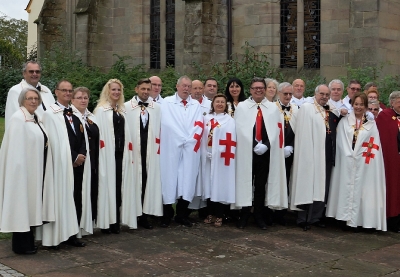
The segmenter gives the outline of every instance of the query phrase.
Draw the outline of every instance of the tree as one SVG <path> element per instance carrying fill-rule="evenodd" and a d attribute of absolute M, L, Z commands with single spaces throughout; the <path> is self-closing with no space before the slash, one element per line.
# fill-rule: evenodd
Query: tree
<path fill-rule="evenodd" d="M 0 32 L 1 36 L 0 41 L 0 56 L 2 56 L 2 60 L 0 65 L 4 66 L 14 66 L 16 63 L 19 67 L 26 58 L 27 46 L 27 36 L 28 30 L 27 21 L 23 20 L 19 20 L 11 18 L 4 16 L 0 16 Z"/>

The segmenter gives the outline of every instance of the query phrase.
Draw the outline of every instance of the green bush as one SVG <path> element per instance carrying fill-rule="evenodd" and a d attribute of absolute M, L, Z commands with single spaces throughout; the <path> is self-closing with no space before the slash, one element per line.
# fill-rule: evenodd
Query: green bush
<path fill-rule="evenodd" d="M 53 91 L 57 82 L 63 79 L 69 80 L 74 86 L 87 86 L 92 93 L 89 109 L 93 111 L 97 100 L 105 83 L 112 78 L 117 78 L 121 80 L 125 87 L 124 91 L 125 99 L 129 100 L 134 94 L 134 87 L 138 79 L 148 77 L 155 74 L 146 71 L 144 65 L 131 66 L 132 57 L 115 56 L 118 58 L 114 65 L 106 72 L 97 67 L 91 67 L 84 63 L 77 53 L 67 52 L 62 48 L 54 48 L 51 52 L 47 52 L 41 60 L 43 72 L 41 82 L 47 86 Z M 281 69 L 271 65 L 269 57 L 266 53 L 256 53 L 252 46 L 247 43 L 242 47 L 242 53 L 236 55 L 230 60 L 224 63 L 212 63 L 203 65 L 192 63 L 193 74 L 189 78 L 204 80 L 209 76 L 215 77 L 219 84 L 219 92 L 224 92 L 226 84 L 229 78 L 236 77 L 242 80 L 245 88 L 249 88 L 251 79 L 256 76 L 274 78 L 280 82 L 291 79 Z M 380 67 L 347 68 L 348 75 L 338 77 L 347 85 L 350 79 L 359 79 L 363 86 L 370 81 L 377 82 L 382 101 L 387 104 L 389 94 L 400 87 L 400 76 L 383 76 L 384 63 Z M 22 80 L 21 68 L 17 66 L 10 67 L 0 67 L 0 115 L 4 117 L 4 111 L 8 89 Z M 177 80 L 181 75 L 172 67 L 168 67 L 156 74 L 163 80 L 163 97 L 174 94 Z M 327 81 L 314 70 L 303 70 L 296 77 L 304 80 L 307 84 L 305 96 L 313 95 L 315 87 Z M 29 57 L 35 57 L 35 53 L 31 53 Z"/>

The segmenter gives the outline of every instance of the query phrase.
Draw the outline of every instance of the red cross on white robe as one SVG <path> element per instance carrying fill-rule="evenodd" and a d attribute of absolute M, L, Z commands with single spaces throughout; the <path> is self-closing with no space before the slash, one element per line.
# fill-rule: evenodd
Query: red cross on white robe
<path fill-rule="evenodd" d="M 373 154 L 372 151 L 374 149 L 379 150 L 379 146 L 376 144 L 374 144 L 374 137 L 370 137 L 369 142 L 363 142 L 362 147 L 367 147 L 367 151 L 362 153 L 362 156 L 366 158 L 365 161 L 366 164 L 368 164 L 370 163 L 370 159 L 373 159 L 375 156 L 374 152 Z"/>
<path fill-rule="evenodd" d="M 204 123 L 200 121 L 196 121 L 194 124 L 194 127 L 199 126 L 201 128 L 201 132 L 200 134 L 196 133 L 194 134 L 193 138 L 197 141 L 194 148 L 194 152 L 196 152 L 197 153 L 200 147 L 201 140 L 204 128 Z"/>
<path fill-rule="evenodd" d="M 157 154 L 160 154 L 160 139 L 159 138 L 155 138 L 155 143 L 158 144 L 159 144 Z"/>
<path fill-rule="evenodd" d="M 223 158 L 225 159 L 224 164 L 226 166 L 230 166 L 230 159 L 234 159 L 235 158 L 235 154 L 233 153 L 231 148 L 234 147 L 236 147 L 236 141 L 233 141 L 232 138 L 232 134 L 230 133 L 226 133 L 226 139 L 224 140 L 219 139 L 219 145 L 222 145 L 226 147 L 224 152 L 221 153 L 221 158 Z"/>

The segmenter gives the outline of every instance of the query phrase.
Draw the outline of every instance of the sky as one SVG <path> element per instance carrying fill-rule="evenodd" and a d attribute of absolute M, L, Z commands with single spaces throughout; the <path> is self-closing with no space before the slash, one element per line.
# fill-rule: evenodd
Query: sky
<path fill-rule="evenodd" d="M 0 16 L 2 16 L 5 14 L 10 17 L 12 18 L 19 19 L 28 20 L 28 14 L 25 10 L 25 9 L 29 2 L 29 0 L 0 0 Z"/>

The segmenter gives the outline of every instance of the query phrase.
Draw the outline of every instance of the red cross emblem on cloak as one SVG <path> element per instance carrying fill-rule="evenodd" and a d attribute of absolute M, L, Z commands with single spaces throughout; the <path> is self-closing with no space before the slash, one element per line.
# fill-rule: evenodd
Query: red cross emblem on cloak
<path fill-rule="evenodd" d="M 194 125 L 195 127 L 198 126 L 201 128 L 201 132 L 200 134 L 196 133 L 194 134 L 193 138 L 197 141 L 194 148 L 194 152 L 198 153 L 196 152 L 199 150 L 200 146 L 200 144 L 204 128 L 204 123 L 200 121 L 195 121 Z"/>
<path fill-rule="evenodd" d="M 283 133 L 283 128 L 282 123 L 279 122 L 278 125 L 279 130 L 280 128 L 279 137 L 279 147 L 282 148 L 283 146 L 284 141 L 282 140 L 284 140 Z"/>
<path fill-rule="evenodd" d="M 159 145 L 158 149 L 157 154 L 160 154 L 160 140 L 159 138 L 155 138 L 156 145 L 157 144 L 159 144 Z"/>
<path fill-rule="evenodd" d="M 225 146 L 225 152 L 222 152 L 220 157 L 225 159 L 224 164 L 226 166 L 230 166 L 230 159 L 234 159 L 235 155 L 232 151 L 231 147 L 236 147 L 236 141 L 233 141 L 232 138 L 232 134 L 230 133 L 226 133 L 226 139 L 224 140 L 219 139 L 219 145 Z"/>
<path fill-rule="evenodd" d="M 100 140 L 100 149 L 105 147 L 105 143 L 104 140 Z"/>
<path fill-rule="evenodd" d="M 362 156 L 366 158 L 365 161 L 366 164 L 368 164 L 370 163 L 370 159 L 373 159 L 375 156 L 374 152 L 373 154 L 372 151 L 374 149 L 379 150 L 379 146 L 376 144 L 374 144 L 374 137 L 370 137 L 369 142 L 363 142 L 362 147 L 367 147 L 367 151 L 362 153 Z"/>

